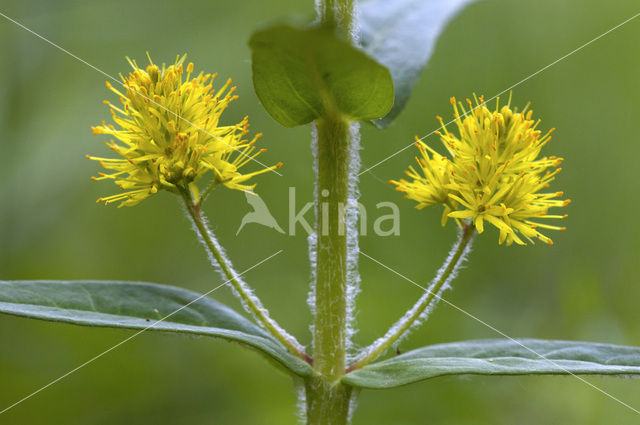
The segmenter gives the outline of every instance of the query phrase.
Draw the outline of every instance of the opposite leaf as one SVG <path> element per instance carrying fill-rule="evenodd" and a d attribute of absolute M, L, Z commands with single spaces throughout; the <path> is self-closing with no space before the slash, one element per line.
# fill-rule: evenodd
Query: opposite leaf
<path fill-rule="evenodd" d="M 354 120 L 369 120 L 384 116 L 393 106 L 393 84 L 388 70 L 359 50 L 335 36 L 332 31 L 322 28 L 298 29 L 285 25 L 279 25 L 254 33 L 249 42 L 252 51 L 252 64 L 254 88 L 264 107 L 275 120 L 288 128 L 308 123 L 324 115 L 340 113 Z"/>
<path fill-rule="evenodd" d="M 437 39 L 451 19 L 466 5 L 476 0 L 371 0 L 362 3 L 359 7 L 360 42 L 366 52 L 390 70 L 395 88 L 395 103 L 390 112 L 384 117 L 373 122 L 380 128 L 388 126 L 403 109 L 407 102 L 417 78 L 433 52 Z"/>
<path fill-rule="evenodd" d="M 89 326 L 135 329 L 193 334 L 216 337 L 238 342 L 261 353 L 278 366 L 298 375 L 307 376 L 311 374 L 311 369 L 305 362 L 290 354 L 287 349 L 256 325 L 226 306 L 206 297 L 199 298 L 199 294 L 179 288 L 149 283 L 112 281 L 0 281 L 0 313 L 45 320 Z M 167 316 L 165 320 L 155 322 Z"/>
<path fill-rule="evenodd" d="M 585 342 L 527 339 L 520 339 L 516 341 L 495 339 L 497 340 L 476 340 L 427 346 L 378 363 L 368 365 L 345 376 L 342 382 L 357 387 L 378 389 L 395 387 L 445 375 L 461 375 L 465 374 L 486 375 L 536 375 L 543 374 L 552 375 L 581 374 L 635 376 L 640 375 L 640 347 L 634 347 Z"/>

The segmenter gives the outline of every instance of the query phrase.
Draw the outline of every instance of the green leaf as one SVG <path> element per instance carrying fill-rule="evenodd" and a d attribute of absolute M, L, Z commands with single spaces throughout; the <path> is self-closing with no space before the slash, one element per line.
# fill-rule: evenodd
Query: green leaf
<path fill-rule="evenodd" d="M 404 385 L 439 376 L 471 374 L 480 375 L 564 375 L 568 374 L 609 375 L 640 375 L 640 347 L 634 347 L 584 342 L 530 339 L 515 340 L 475 340 L 427 346 L 378 363 L 371 364 L 348 374 L 343 378 L 343 382 L 356 387 L 381 389 Z"/>
<path fill-rule="evenodd" d="M 368 120 L 384 116 L 393 106 L 393 84 L 388 70 L 361 51 L 335 36 L 331 30 L 320 28 L 298 29 L 285 25 L 279 25 L 254 33 L 249 42 L 252 52 L 252 64 L 254 88 L 264 107 L 275 120 L 288 128 L 308 123 L 326 114 L 341 113 L 354 120 Z"/>
<path fill-rule="evenodd" d="M 362 3 L 359 7 L 360 42 L 365 52 L 389 69 L 391 73 L 395 90 L 395 103 L 390 112 L 384 117 L 373 122 L 381 129 L 391 124 L 406 105 L 418 76 L 433 53 L 436 41 L 450 20 L 465 6 L 476 0 L 371 0 Z"/>
<path fill-rule="evenodd" d="M 312 373 L 307 363 L 289 353 L 285 347 L 256 325 L 228 307 L 211 299 L 183 289 L 169 286 L 138 282 L 106 281 L 0 281 L 0 313 L 44 320 L 89 326 L 171 332 L 210 336 L 238 342 L 263 354 L 277 365 L 298 375 L 307 376 Z M 167 319 L 157 322 L 168 315 Z"/>

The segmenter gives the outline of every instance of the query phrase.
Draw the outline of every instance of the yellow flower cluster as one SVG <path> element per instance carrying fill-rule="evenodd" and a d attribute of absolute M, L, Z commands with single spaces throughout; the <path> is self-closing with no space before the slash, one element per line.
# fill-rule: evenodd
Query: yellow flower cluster
<path fill-rule="evenodd" d="M 133 206 L 162 189 L 177 193 L 188 190 L 197 195 L 198 190 L 194 182 L 208 172 L 212 172 L 213 184 L 219 183 L 233 189 L 251 191 L 255 185 L 242 184 L 253 176 L 278 168 L 281 164 L 243 175 L 239 169 L 266 149 L 256 150 L 254 145 L 259 133 L 251 141 L 242 138 L 248 133 L 248 121 L 246 117 L 237 124 L 229 126 L 219 126 L 220 115 L 237 96 L 232 95 L 235 89 L 229 80 L 216 92 L 211 86 L 216 75 L 200 73 L 192 79 L 193 63 L 183 66 L 187 55 L 177 58 L 173 65 L 159 67 L 149 59 L 149 65 L 143 70 L 133 61 L 127 58 L 133 69 L 127 77 L 121 76 L 125 92 L 121 92 L 107 82 L 107 87 L 120 97 L 121 107 L 105 101 L 110 108 L 113 120 L 117 126 L 104 124 L 92 128 L 94 135 L 108 134 L 116 138 L 119 142 L 112 140 L 105 144 L 121 157 L 115 159 L 87 156 L 96 161 L 112 173 L 100 173 L 94 180 L 112 180 L 125 192 L 98 199 L 106 204 L 120 201 L 120 206 Z"/>
<path fill-rule="evenodd" d="M 390 181 L 398 191 L 405 192 L 407 198 L 417 201 L 419 209 L 436 204 L 444 204 L 442 224 L 450 217 L 458 221 L 471 220 L 478 232 L 483 233 L 485 220 L 499 229 L 499 242 L 525 244 L 523 238 L 531 242 L 536 238 L 552 245 L 552 240 L 541 233 L 539 229 L 565 230 L 562 227 L 545 224 L 533 220 L 552 218 L 562 219 L 567 215 L 548 215 L 548 208 L 565 206 L 571 201 L 558 199 L 563 196 L 563 192 L 543 192 L 559 171 L 562 159 L 553 156 L 538 158 L 541 149 L 551 138 L 552 129 L 543 135 L 537 128 L 540 122 L 532 120 L 532 111 L 525 107 L 522 112 L 510 108 L 510 103 L 499 109 L 499 100 L 493 112 L 486 107 L 482 97 L 478 99 L 474 95 L 475 105 L 468 99 L 469 112 L 462 104 L 451 98 L 458 135 L 449 132 L 439 116 L 444 133 L 437 132 L 452 159 L 440 155 L 419 140 L 416 145 L 420 151 L 420 156 L 416 158 L 420 171 L 411 166 L 406 173 L 412 180 Z"/>

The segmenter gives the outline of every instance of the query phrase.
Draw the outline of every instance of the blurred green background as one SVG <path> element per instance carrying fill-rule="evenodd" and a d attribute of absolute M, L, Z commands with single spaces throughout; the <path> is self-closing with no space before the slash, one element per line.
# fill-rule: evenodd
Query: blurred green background
<path fill-rule="evenodd" d="M 478 239 L 470 260 L 446 298 L 511 336 L 569 339 L 640 345 L 639 297 L 640 209 L 638 182 L 640 87 L 640 18 L 628 24 L 515 88 L 514 104 L 531 102 L 543 128 L 558 127 L 546 153 L 565 157 L 564 169 L 553 186 L 571 198 L 566 232 L 552 234 L 555 246 L 500 247 L 493 229 Z M 110 117 L 102 99 L 114 99 L 104 87 L 105 77 L 0 17 L 0 279 L 116 279 L 160 282 L 204 292 L 219 284 L 176 199 L 168 194 L 154 197 L 131 209 L 95 205 L 96 197 L 114 192 L 115 186 L 89 181 L 98 168 L 84 154 L 105 154 L 102 138 L 93 136 L 88 127 Z M 314 9 L 310 0 L 176 1 L 89 1 L 3 0 L 1 11 L 109 74 L 127 71 L 126 54 L 143 62 L 147 49 L 156 62 L 170 61 L 186 51 L 197 68 L 233 78 L 241 96 L 224 115 L 227 124 L 249 114 L 253 130 L 266 133 L 261 145 L 270 147 L 262 162 L 284 161 L 283 176 L 261 175 L 257 189 L 282 226 L 286 226 L 288 186 L 296 186 L 298 206 L 311 200 L 312 178 L 308 128 L 284 129 L 266 115 L 252 89 L 248 40 L 253 29 L 287 15 L 311 17 Z M 138 337 L 1 416 L 1 424 L 295 424 L 295 398 L 289 378 L 275 371 L 255 353 L 221 341 L 149 333 Z M 489 0 L 470 6 L 444 32 L 407 108 L 394 126 L 381 132 L 364 125 L 362 161 L 369 166 L 437 127 L 436 113 L 450 118 L 449 96 L 468 97 L 474 92 L 491 97 L 638 12 L 638 1 L 552 0 L 536 1 Z M 572 377 L 441 378 L 393 390 L 362 392 L 353 424 L 638 424 L 638 415 Z M 283 253 L 246 276 L 278 320 L 308 344 L 310 315 L 305 304 L 309 273 L 304 232 L 289 237 L 254 224 L 235 236 L 241 218 L 249 209 L 242 193 L 217 192 L 206 208 L 216 232 L 240 271 L 282 248 Z M 83 328 L 0 316 L 0 410 L 127 337 L 130 332 Z M 416 211 L 383 181 L 400 176 L 415 154 L 406 150 L 361 178 L 362 201 L 375 219 L 377 202 L 397 201 L 401 209 L 401 236 L 360 238 L 363 251 L 421 283 L 430 280 L 455 236 L 454 227 L 439 227 L 439 208 Z M 358 300 L 358 344 L 365 345 L 385 330 L 420 294 L 419 289 L 361 257 L 362 293 Z M 428 323 L 401 346 L 405 350 L 431 343 L 497 336 L 494 332 L 443 304 L 438 307 Z M 592 377 L 587 380 L 640 409 L 639 381 Z M 215 298 L 239 308 L 227 288 L 215 292 Z"/>

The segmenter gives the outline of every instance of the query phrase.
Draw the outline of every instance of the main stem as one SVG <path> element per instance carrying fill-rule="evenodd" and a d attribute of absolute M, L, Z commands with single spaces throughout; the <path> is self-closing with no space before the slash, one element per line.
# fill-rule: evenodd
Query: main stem
<path fill-rule="evenodd" d="M 350 136 L 350 122 L 337 114 L 323 117 L 316 121 L 317 137 L 317 185 L 318 197 L 316 230 L 317 234 L 314 331 L 313 336 L 313 365 L 319 376 L 309 379 L 306 384 L 308 425 L 344 425 L 348 422 L 349 404 L 351 389 L 342 385 L 339 381 L 345 372 L 346 361 L 348 312 L 347 307 L 347 227 L 345 221 L 345 209 L 347 205 L 349 192 Z"/>
<path fill-rule="evenodd" d="M 316 229 L 317 234 L 315 298 L 315 317 L 313 341 L 314 353 L 314 367 L 323 376 L 331 381 L 336 381 L 343 375 L 345 367 L 347 330 L 347 241 L 344 211 L 348 201 L 350 149 L 349 150 L 350 122 L 337 115 L 323 117 L 316 122 L 317 130 L 317 181 L 318 201 Z"/>
<path fill-rule="evenodd" d="M 325 114 L 315 122 L 317 134 L 316 219 L 316 230 L 315 311 L 313 331 L 313 365 L 317 375 L 306 379 L 305 386 L 308 425 L 347 425 L 349 418 L 352 388 L 341 384 L 340 379 L 345 374 L 347 343 L 348 309 L 347 297 L 348 243 L 347 232 L 352 231 L 346 224 L 346 209 L 348 205 L 350 165 L 355 152 L 351 152 L 351 121 L 342 116 L 332 105 L 325 105 Z M 318 9 L 321 24 L 334 30 L 341 37 L 351 41 L 353 32 L 354 0 L 319 0 Z"/>
<path fill-rule="evenodd" d="M 318 10 L 321 24 L 335 29 L 344 37 L 351 40 L 354 23 L 354 0 L 322 0 L 318 2 Z"/>

